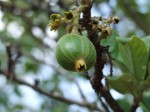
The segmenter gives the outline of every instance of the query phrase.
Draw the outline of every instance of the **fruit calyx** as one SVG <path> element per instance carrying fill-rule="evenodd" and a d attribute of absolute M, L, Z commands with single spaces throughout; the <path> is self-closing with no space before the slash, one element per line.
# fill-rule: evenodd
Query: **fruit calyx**
<path fill-rule="evenodd" d="M 85 59 L 80 59 L 75 62 L 75 67 L 76 71 L 80 72 L 81 71 L 86 71 L 87 69 L 86 64 L 84 60 Z"/>

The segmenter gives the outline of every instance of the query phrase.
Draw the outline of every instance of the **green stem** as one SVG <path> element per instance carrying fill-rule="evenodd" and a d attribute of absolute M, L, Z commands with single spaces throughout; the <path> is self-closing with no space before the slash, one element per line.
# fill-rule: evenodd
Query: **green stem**
<path fill-rule="evenodd" d="M 78 32 L 79 24 L 78 24 L 81 11 L 87 6 L 83 5 L 80 5 L 74 12 L 75 17 L 74 17 L 72 30 L 71 33 L 72 34 L 78 34 Z"/>
<path fill-rule="evenodd" d="M 79 17 L 80 13 L 76 13 L 74 18 L 72 32 L 71 30 L 71 34 L 78 34 L 78 29 L 79 23 L 78 25 Z"/>

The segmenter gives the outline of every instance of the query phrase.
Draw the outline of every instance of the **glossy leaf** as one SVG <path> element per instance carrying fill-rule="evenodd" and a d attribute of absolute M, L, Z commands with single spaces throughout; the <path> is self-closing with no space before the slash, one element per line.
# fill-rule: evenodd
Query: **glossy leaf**
<path fill-rule="evenodd" d="M 115 52 L 115 51 L 112 53 L 113 57 L 117 58 L 119 60 L 127 66 L 127 67 L 137 80 L 143 80 L 145 76 L 147 62 L 148 58 L 148 54 L 147 49 L 143 41 L 137 37 L 135 36 L 130 39 L 122 40 L 118 40 L 118 46 L 119 52 Z"/>

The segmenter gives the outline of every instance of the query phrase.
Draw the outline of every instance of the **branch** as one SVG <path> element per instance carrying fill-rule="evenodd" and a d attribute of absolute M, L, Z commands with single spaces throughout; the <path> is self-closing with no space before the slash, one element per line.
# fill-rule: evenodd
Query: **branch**
<path fill-rule="evenodd" d="M 23 80 L 16 77 L 15 76 L 13 73 L 14 78 L 13 76 L 12 81 L 17 82 L 19 84 L 25 85 L 32 88 L 34 90 L 48 97 L 59 101 L 64 102 L 68 104 L 74 104 L 84 107 L 94 110 L 96 110 L 100 112 L 102 112 L 102 110 L 100 109 L 95 105 L 89 103 L 76 101 L 71 99 L 65 98 L 59 95 L 54 92 L 52 92 L 50 93 L 43 90 L 39 87 L 35 85 L 33 85 Z M 9 74 L 7 72 L 0 70 L 0 75 L 3 75 L 7 77 L 8 78 L 10 78 Z"/>
<path fill-rule="evenodd" d="M 105 48 L 101 46 L 100 47 L 100 42 L 97 42 L 96 44 L 97 39 L 99 36 L 98 37 L 98 32 L 92 30 L 92 26 L 89 24 L 86 23 L 91 23 L 91 13 L 90 11 L 91 9 L 89 4 L 86 4 L 89 6 L 85 8 L 83 12 L 83 19 L 84 23 L 82 24 L 85 28 L 87 30 L 88 36 L 92 43 L 94 44 L 96 51 L 97 56 L 95 66 L 95 74 L 94 72 L 92 79 L 91 77 L 91 82 L 92 86 L 96 93 L 98 93 L 102 95 L 110 106 L 115 112 L 125 112 L 122 109 L 115 100 L 110 93 L 108 89 L 105 88 L 101 82 L 101 81 L 103 77 L 103 70 L 105 62 L 102 59 L 102 55 L 103 53 Z M 107 32 L 101 32 L 102 34 L 101 33 L 101 38 L 104 38 L 108 36 L 109 35 L 105 33 Z"/>

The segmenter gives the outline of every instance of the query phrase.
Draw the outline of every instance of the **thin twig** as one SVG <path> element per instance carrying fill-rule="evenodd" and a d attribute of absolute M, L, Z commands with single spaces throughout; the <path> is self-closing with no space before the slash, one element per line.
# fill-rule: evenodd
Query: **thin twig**
<path fill-rule="evenodd" d="M 86 79 L 90 80 L 91 78 L 88 73 L 89 72 L 84 72 L 83 75 Z"/>
<path fill-rule="evenodd" d="M 87 101 L 86 96 L 84 94 L 78 82 L 76 81 L 78 80 L 74 80 L 74 81 L 78 88 L 81 95 L 81 96 L 86 103 Z"/>

